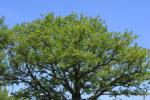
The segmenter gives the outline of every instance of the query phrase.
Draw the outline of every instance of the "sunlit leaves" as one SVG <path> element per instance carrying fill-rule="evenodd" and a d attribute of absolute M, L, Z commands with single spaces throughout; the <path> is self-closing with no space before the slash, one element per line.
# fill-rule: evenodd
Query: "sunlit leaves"
<path fill-rule="evenodd" d="M 2 53 L 0 53 L 0 60 L 8 62 L 4 65 L 8 67 L 3 77 L 9 83 L 13 84 L 17 83 L 27 84 L 22 91 L 21 88 L 17 95 L 21 97 L 22 95 L 29 96 L 39 98 L 41 94 L 50 99 L 62 98 L 66 98 L 66 94 L 69 98 L 70 94 L 68 96 L 69 92 L 74 100 L 78 100 L 74 97 L 80 97 L 84 94 L 88 94 L 92 95 L 91 98 L 97 98 L 105 93 L 112 95 L 122 94 L 129 95 L 133 92 L 128 88 L 134 88 L 136 93 L 140 93 L 139 89 L 141 85 L 149 78 L 149 62 L 150 58 L 148 50 L 139 46 L 133 41 L 138 37 L 129 31 L 119 32 L 109 32 L 103 20 L 99 16 L 95 17 L 87 17 L 83 15 L 78 15 L 75 13 L 73 13 L 68 16 L 56 16 L 51 13 L 39 19 L 27 23 L 23 23 L 19 25 L 16 25 L 11 29 L 4 28 L 0 29 L 0 50 L 2 47 Z M 78 92 L 78 96 L 74 95 Z M 5 53 L 7 55 L 2 55 Z"/>

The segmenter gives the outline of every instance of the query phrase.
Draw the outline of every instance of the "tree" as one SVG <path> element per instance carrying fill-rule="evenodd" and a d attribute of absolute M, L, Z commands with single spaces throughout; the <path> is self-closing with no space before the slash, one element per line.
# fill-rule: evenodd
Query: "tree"
<path fill-rule="evenodd" d="M 4 88 L 0 87 L 0 100 L 17 100 L 19 99 L 15 99 L 14 97 L 8 95 L 8 90 L 7 92 L 6 88 Z"/>
<path fill-rule="evenodd" d="M 73 13 L 71 15 L 62 17 L 63 16 L 54 16 L 54 14 L 49 14 L 43 18 L 27 23 L 23 23 L 19 25 L 15 25 L 12 29 L 7 29 L 6 33 L 0 33 L 7 36 L 7 46 L 1 50 L 4 54 L 2 58 L 2 64 L 6 66 L 3 69 L 3 73 L 1 73 L 2 78 L 6 84 L 11 85 L 22 85 L 21 89 L 15 93 L 16 96 L 21 97 L 49 100 L 51 99 L 58 100 L 71 98 L 73 100 L 79 100 L 86 96 L 86 98 L 93 100 L 97 100 L 100 96 L 105 95 L 135 95 L 144 93 L 148 89 L 142 84 L 146 83 L 149 76 L 149 62 L 150 58 L 148 49 L 138 46 L 135 42 L 136 36 L 131 33 L 133 32 L 126 31 L 122 33 L 118 32 L 109 32 L 106 26 L 100 18 L 101 17 L 87 17 L 83 15 L 79 16 Z"/>

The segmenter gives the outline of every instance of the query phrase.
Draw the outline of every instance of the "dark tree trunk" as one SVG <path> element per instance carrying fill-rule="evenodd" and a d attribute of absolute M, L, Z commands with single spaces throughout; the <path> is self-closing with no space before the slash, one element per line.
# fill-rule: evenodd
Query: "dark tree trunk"
<path fill-rule="evenodd" d="M 72 100 L 81 100 L 81 96 L 80 91 L 75 91 L 75 92 L 72 96 Z"/>
<path fill-rule="evenodd" d="M 88 99 L 90 100 L 97 100 L 97 97 L 92 97 L 90 98 Z"/>
<path fill-rule="evenodd" d="M 74 68 L 74 82 L 75 80 L 74 85 L 74 93 L 72 95 L 72 100 L 81 100 L 81 94 L 80 93 L 81 85 L 79 77 L 79 73 L 80 65 L 72 67 Z"/>
<path fill-rule="evenodd" d="M 78 80 L 75 85 L 74 91 L 75 90 L 72 96 L 72 100 L 81 100 L 80 88 L 80 84 L 79 86 Z"/>

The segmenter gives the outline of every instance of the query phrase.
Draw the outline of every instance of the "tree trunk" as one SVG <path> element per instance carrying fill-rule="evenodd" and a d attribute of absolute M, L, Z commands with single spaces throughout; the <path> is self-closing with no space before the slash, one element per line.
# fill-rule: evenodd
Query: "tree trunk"
<path fill-rule="evenodd" d="M 81 100 L 81 96 L 80 91 L 75 91 L 75 92 L 72 96 L 72 100 Z"/>
<path fill-rule="evenodd" d="M 74 85 L 74 93 L 72 95 L 72 100 L 81 100 L 80 88 L 81 86 L 79 78 L 79 71 L 80 67 L 79 69 L 80 66 L 76 66 L 72 67 L 74 68 L 74 82 L 75 80 Z"/>
<path fill-rule="evenodd" d="M 97 100 L 97 97 L 95 96 L 93 96 L 88 99 L 90 100 Z"/>

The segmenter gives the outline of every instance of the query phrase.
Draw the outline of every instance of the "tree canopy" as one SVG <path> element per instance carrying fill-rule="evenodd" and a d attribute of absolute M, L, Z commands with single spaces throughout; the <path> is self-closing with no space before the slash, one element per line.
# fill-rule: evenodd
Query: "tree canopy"
<path fill-rule="evenodd" d="M 26 23 L 18 24 L 9 29 L 5 25 L 1 24 L 0 33 L 0 50 L 1 48 L 0 57 L 1 62 L 0 65 L 0 74 L 2 81 L 3 85 L 22 85 L 22 88 L 21 88 L 13 94 L 18 97 L 32 98 L 48 100 L 52 99 L 57 100 L 65 99 L 80 100 L 86 98 L 92 100 L 97 100 L 100 96 L 105 95 L 136 95 L 141 94 L 146 92 L 148 88 L 145 84 L 149 78 L 149 63 L 150 58 L 148 49 L 138 46 L 135 40 L 138 37 L 132 33 L 128 31 L 120 32 L 109 32 L 106 26 L 103 22 L 100 17 L 88 17 L 72 13 L 67 16 L 56 16 L 53 14 L 49 14 L 42 18 Z"/>
<path fill-rule="evenodd" d="M 4 88 L 0 87 L 0 100 L 19 100 L 15 98 L 11 96 L 9 96 L 8 90 L 7 92 L 6 88 Z"/>

